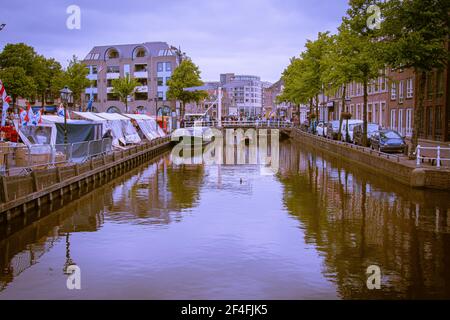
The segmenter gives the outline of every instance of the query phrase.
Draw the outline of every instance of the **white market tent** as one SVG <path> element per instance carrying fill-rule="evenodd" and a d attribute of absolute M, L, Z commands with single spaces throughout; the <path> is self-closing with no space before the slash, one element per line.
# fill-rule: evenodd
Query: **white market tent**
<path fill-rule="evenodd" d="M 143 114 L 125 114 L 125 117 L 126 116 L 134 120 L 135 120 L 145 137 L 150 141 L 154 139 L 162 136 L 158 129 L 159 127 L 155 119 Z"/>
<path fill-rule="evenodd" d="M 107 120 L 98 116 L 94 113 L 90 112 L 83 112 L 73 111 L 73 113 L 85 119 L 93 121 L 102 124 L 102 135 L 103 135 L 108 131 L 106 130 L 110 129 L 109 124 Z M 125 144 L 125 139 L 124 142 Z"/>
<path fill-rule="evenodd" d="M 118 139 L 126 144 L 129 143 L 135 144 L 141 142 L 141 140 L 136 130 L 131 122 L 131 119 L 117 113 L 96 113 L 95 115 L 104 119 L 108 121 L 114 137 L 118 137 Z M 123 142 L 121 138 L 125 140 Z"/>

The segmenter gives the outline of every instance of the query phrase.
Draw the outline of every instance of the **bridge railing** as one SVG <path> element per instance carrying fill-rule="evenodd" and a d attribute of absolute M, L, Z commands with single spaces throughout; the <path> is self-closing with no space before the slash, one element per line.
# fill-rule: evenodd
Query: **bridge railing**
<path fill-rule="evenodd" d="M 222 121 L 222 127 L 259 127 L 280 128 L 289 128 L 293 127 L 293 123 L 285 121 L 267 120 L 257 120 L 253 121 Z M 198 126 L 205 127 L 218 127 L 218 121 L 189 121 L 184 123 L 185 127 L 194 127 Z"/>

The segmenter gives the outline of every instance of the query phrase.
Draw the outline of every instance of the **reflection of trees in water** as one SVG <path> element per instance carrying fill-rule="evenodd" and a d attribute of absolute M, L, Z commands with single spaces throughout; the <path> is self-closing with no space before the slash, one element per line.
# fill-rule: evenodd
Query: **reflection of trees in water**
<path fill-rule="evenodd" d="M 324 257 L 325 263 L 325 275 L 337 284 L 338 291 L 343 298 L 409 298 L 450 297 L 450 239 L 449 194 L 444 192 L 425 191 L 415 190 L 363 172 L 357 168 L 343 165 L 341 161 L 331 158 L 317 156 L 302 146 L 303 151 L 293 144 L 287 143 L 281 145 L 279 177 L 285 188 L 284 202 L 290 213 L 299 219 L 305 232 L 306 242 L 315 244 Z M 366 268 L 370 265 L 380 265 L 383 274 L 382 291 L 369 291 L 366 286 Z"/>
<path fill-rule="evenodd" d="M 50 208 L 42 207 L 40 219 L 37 217 L 36 221 L 29 220 L 25 226 L 18 227 L 8 233 L 3 233 L 0 242 L 0 293 L 11 282 L 24 271 L 37 263 L 42 256 L 49 251 L 59 242 L 65 239 L 66 235 L 75 232 L 93 232 L 97 231 L 103 222 L 103 211 L 104 207 L 110 200 L 104 186 L 78 199 L 71 202 L 63 207 L 52 212 Z M 62 270 L 65 260 L 61 260 L 61 270 Z"/>

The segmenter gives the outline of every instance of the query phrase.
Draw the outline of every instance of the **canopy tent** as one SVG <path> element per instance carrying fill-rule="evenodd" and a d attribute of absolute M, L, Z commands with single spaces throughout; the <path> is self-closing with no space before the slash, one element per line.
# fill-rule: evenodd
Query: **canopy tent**
<path fill-rule="evenodd" d="M 104 135 L 107 131 L 107 130 L 111 129 L 107 120 L 98 116 L 94 113 L 90 112 L 83 112 L 73 111 L 73 113 L 79 117 L 93 121 L 102 124 L 102 135 Z M 113 145 L 118 145 L 118 138 L 113 138 Z M 125 143 L 125 140 L 122 142 Z"/>
<path fill-rule="evenodd" d="M 24 144 L 30 147 L 34 145 L 41 144 L 46 144 L 55 145 L 56 141 L 57 134 L 57 130 L 55 125 L 50 123 L 43 123 L 36 126 L 19 126 L 17 119 L 14 123 L 16 129 L 21 139 Z"/>
<path fill-rule="evenodd" d="M 158 130 L 159 126 L 157 124 L 155 119 L 148 116 L 144 114 L 125 114 L 125 117 L 126 116 L 134 120 L 135 120 L 145 137 L 150 141 L 161 136 L 159 131 Z"/>
<path fill-rule="evenodd" d="M 96 113 L 95 115 L 100 117 L 108 121 L 111 129 L 113 133 L 113 136 L 118 137 L 122 137 L 118 139 L 125 144 L 130 143 L 137 143 L 141 142 L 139 135 L 131 122 L 131 119 L 117 113 Z"/>
<path fill-rule="evenodd" d="M 76 143 L 95 140 L 100 140 L 102 137 L 102 127 L 101 123 L 91 121 L 67 119 L 67 143 Z M 56 144 L 61 144 L 65 143 L 65 128 L 64 117 L 53 115 L 42 115 L 42 120 L 44 124 L 53 124 L 56 129 Z"/>

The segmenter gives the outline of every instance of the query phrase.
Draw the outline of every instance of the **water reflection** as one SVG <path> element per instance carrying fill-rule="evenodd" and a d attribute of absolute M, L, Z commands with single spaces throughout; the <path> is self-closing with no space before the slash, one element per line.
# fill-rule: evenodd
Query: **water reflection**
<path fill-rule="evenodd" d="M 450 298 L 450 219 L 449 215 L 450 201 L 449 193 L 436 191 L 423 191 L 411 189 L 385 178 L 366 173 L 340 160 L 324 156 L 320 157 L 305 146 L 298 147 L 292 144 L 284 144 L 281 151 L 281 167 L 280 180 L 285 188 L 283 200 L 289 212 L 298 218 L 305 233 L 305 240 L 315 245 L 325 259 L 325 273 L 337 286 L 339 294 L 344 298 Z M 366 286 L 366 268 L 371 265 L 379 265 L 382 271 L 382 290 L 369 291 Z"/>
<path fill-rule="evenodd" d="M 402 298 L 450 298 L 450 200 L 449 193 L 415 190 L 398 184 L 388 179 L 367 173 L 338 159 L 315 152 L 307 147 L 284 141 L 280 145 L 280 170 L 276 176 L 261 175 L 261 167 L 251 165 L 173 165 L 169 153 L 73 201 L 66 199 L 57 207 L 44 209 L 14 223 L 0 226 L 0 298 L 131 298 L 162 299 L 264 299 L 343 298 L 349 299 Z M 82 291 L 66 290 L 64 267 L 75 262 L 82 270 Z M 366 268 L 371 265 L 380 265 L 383 274 L 381 290 L 369 291 L 366 286 Z"/>

